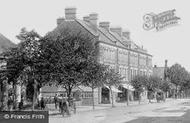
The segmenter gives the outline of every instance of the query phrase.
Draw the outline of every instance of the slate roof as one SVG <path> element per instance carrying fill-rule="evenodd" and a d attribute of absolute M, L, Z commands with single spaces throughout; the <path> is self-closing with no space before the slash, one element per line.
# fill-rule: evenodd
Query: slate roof
<path fill-rule="evenodd" d="M 44 86 L 41 88 L 41 92 L 44 93 L 52 93 L 65 92 L 66 91 L 65 88 L 61 87 L 53 86 Z M 91 89 L 92 88 L 83 86 L 80 86 L 73 88 L 72 91 L 78 91 L 76 90 L 83 91 L 91 91 Z"/>
<path fill-rule="evenodd" d="M 131 50 L 138 52 L 140 52 L 144 54 L 150 55 L 151 57 L 151 55 L 145 52 L 137 45 L 131 40 L 130 40 L 123 36 L 121 36 L 115 32 L 111 31 L 112 30 L 107 30 L 98 26 L 96 29 L 91 23 L 90 25 L 90 23 L 83 20 L 77 19 L 73 19 L 75 20 L 64 20 L 58 27 L 57 26 L 55 30 L 60 29 L 61 29 L 61 27 L 67 26 L 72 28 L 75 24 L 75 26 L 72 31 L 74 31 L 75 30 L 77 26 L 82 29 L 84 29 L 94 36 L 97 37 L 99 37 L 98 41 L 103 42 L 107 44 L 109 44 L 113 46 L 117 46 L 123 48 Z M 132 47 L 130 48 L 129 46 L 137 46 L 137 48 L 135 49 Z"/>
<path fill-rule="evenodd" d="M 0 53 L 1 53 L 7 49 L 7 48 L 15 46 L 15 45 L 17 45 L 10 41 L 10 40 L 0 33 Z"/>
<path fill-rule="evenodd" d="M 117 45 L 124 48 L 128 48 L 123 44 L 122 43 L 122 38 L 117 34 L 113 32 L 105 30 L 105 29 L 100 27 L 96 28 L 99 30 L 95 30 L 95 28 L 89 23 L 82 20 L 77 19 L 76 21 L 80 24 L 92 34 L 95 36 L 99 36 L 99 41 L 100 41 L 113 45 Z M 116 42 L 118 43 L 115 43 Z"/>

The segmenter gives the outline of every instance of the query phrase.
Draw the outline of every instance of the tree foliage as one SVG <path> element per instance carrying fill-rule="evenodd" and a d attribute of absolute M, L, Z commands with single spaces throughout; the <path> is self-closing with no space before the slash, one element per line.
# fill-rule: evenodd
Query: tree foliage
<path fill-rule="evenodd" d="M 155 92 L 156 90 L 161 88 L 162 81 L 159 77 L 155 76 L 152 76 L 148 77 L 148 80 L 145 85 L 147 90 L 150 92 Z"/>
<path fill-rule="evenodd" d="M 45 65 L 46 63 L 46 68 L 50 70 L 50 75 L 52 79 L 52 80 L 56 80 L 56 85 L 60 85 L 65 88 L 69 99 L 70 99 L 71 92 L 73 88 L 77 86 L 82 84 L 83 81 L 86 81 L 85 75 L 84 71 L 89 68 L 96 64 L 91 64 L 96 58 L 96 51 L 94 39 L 88 34 L 80 30 L 80 28 L 73 26 L 75 25 L 69 25 L 71 26 L 66 26 L 60 27 L 49 33 L 42 39 L 41 50 L 41 59 L 44 59 Z"/>
<path fill-rule="evenodd" d="M 188 73 L 185 69 L 184 67 L 183 67 L 179 64 L 175 64 L 171 66 L 168 71 L 168 75 L 171 82 L 177 86 L 179 86 L 183 85 L 183 82 L 184 84 L 187 77 L 188 77 Z"/>
<path fill-rule="evenodd" d="M 137 75 L 137 77 L 136 75 L 132 81 L 131 79 L 131 83 L 133 87 L 134 87 L 136 91 L 141 92 L 139 93 L 143 92 L 146 87 L 146 85 L 148 81 L 148 77 L 147 76 L 143 76 Z"/>

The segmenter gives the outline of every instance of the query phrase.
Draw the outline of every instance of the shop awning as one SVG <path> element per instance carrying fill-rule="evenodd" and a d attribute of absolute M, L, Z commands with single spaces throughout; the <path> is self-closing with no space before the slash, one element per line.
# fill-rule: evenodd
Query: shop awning
<path fill-rule="evenodd" d="M 122 87 L 125 87 L 123 88 L 127 89 L 131 91 L 134 91 L 135 90 L 132 85 L 124 83 L 123 82 Z"/>
<path fill-rule="evenodd" d="M 114 92 L 121 93 L 123 91 L 118 90 L 115 86 L 111 86 L 111 90 Z M 104 85 L 105 87 L 109 89 L 110 88 L 106 85 Z"/>

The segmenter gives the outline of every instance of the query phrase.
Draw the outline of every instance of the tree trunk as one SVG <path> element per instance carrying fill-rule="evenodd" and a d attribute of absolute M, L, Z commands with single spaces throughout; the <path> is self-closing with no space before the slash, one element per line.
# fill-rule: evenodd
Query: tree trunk
<path fill-rule="evenodd" d="M 141 93 L 139 91 L 139 105 L 141 101 Z"/>
<path fill-rule="evenodd" d="M 114 107 L 114 102 L 112 101 L 114 101 L 113 97 L 113 93 L 111 87 L 109 87 L 111 94 L 112 103 L 112 107 Z"/>
<path fill-rule="evenodd" d="M 92 86 L 92 101 L 93 111 L 95 109 L 94 96 L 94 88 Z"/>
<path fill-rule="evenodd" d="M 177 90 L 177 84 L 176 87 L 176 100 L 178 96 L 178 90 L 177 92 L 178 88 Z"/>
<path fill-rule="evenodd" d="M 152 92 L 148 91 L 148 98 L 150 104 L 151 102 L 151 97 L 152 99 L 151 95 L 152 97 Z"/>
<path fill-rule="evenodd" d="M 69 104 L 70 107 L 71 105 L 71 94 L 72 88 L 70 86 L 67 90 L 67 94 L 68 100 L 67 100 Z"/>
<path fill-rule="evenodd" d="M 35 97 L 36 89 L 34 84 L 33 90 L 34 89 L 33 93 L 32 104 L 32 110 L 36 109 L 35 108 Z"/>
<path fill-rule="evenodd" d="M 127 88 L 127 107 L 129 104 L 129 90 Z"/>
<path fill-rule="evenodd" d="M 33 95 L 32 106 L 32 110 L 36 109 L 35 108 L 36 99 L 37 91 L 37 84 L 36 80 L 34 80 L 33 87 L 34 90 Z"/>
<path fill-rule="evenodd" d="M 8 109 L 7 105 L 8 97 L 8 91 L 7 84 L 8 84 L 6 80 L 5 79 L 2 83 L 2 93 L 1 104 L 2 102 L 1 107 L 1 111 L 7 111 Z"/>

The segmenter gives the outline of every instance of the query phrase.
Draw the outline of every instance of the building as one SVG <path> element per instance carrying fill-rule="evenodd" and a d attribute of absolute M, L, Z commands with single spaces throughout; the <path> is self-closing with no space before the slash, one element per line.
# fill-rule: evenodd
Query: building
<path fill-rule="evenodd" d="M 168 72 L 167 72 L 169 68 L 168 66 L 168 62 L 169 61 L 165 60 L 165 65 L 161 67 L 159 67 L 156 65 L 154 65 L 153 70 L 153 76 L 157 76 L 158 77 L 162 80 L 169 82 L 170 82 L 168 75 Z M 174 96 L 176 92 L 175 93 L 176 86 L 174 84 L 170 83 L 170 88 L 172 89 L 168 92 L 167 93 L 166 97 L 174 97 Z"/>
<path fill-rule="evenodd" d="M 10 40 L 0 33 L 0 73 L 4 72 L 5 70 L 6 72 L 6 60 L 1 54 L 9 48 L 15 46 L 15 44 L 10 41 Z M 0 100 L 2 98 L 2 94 L 1 85 L 0 86 Z M 0 104 L 1 106 L 1 102 Z"/>
<path fill-rule="evenodd" d="M 15 45 L 14 43 L 10 41 L 10 40 L 0 33 L 0 70 L 5 69 L 6 65 L 5 59 L 1 54 L 9 48 L 12 47 L 16 46 Z"/>
<path fill-rule="evenodd" d="M 86 32 L 90 35 L 96 39 L 97 44 L 97 48 L 99 48 L 99 53 L 98 60 L 99 62 L 110 66 L 110 68 L 113 68 L 121 74 L 124 78 L 123 84 L 121 86 L 118 91 L 118 87 L 113 87 L 114 95 L 114 101 L 119 101 L 128 99 L 129 98 L 126 98 L 127 94 L 132 101 L 135 93 L 133 88 L 130 84 L 130 80 L 134 78 L 137 74 L 142 75 L 151 75 L 152 73 L 152 55 L 149 54 L 146 49 L 145 49 L 141 46 L 139 46 L 133 42 L 130 36 L 130 32 L 129 31 L 125 31 L 120 27 L 116 27 L 114 28 L 110 26 L 110 22 L 99 22 L 99 25 L 98 22 L 98 14 L 94 13 L 90 14 L 87 16 L 83 17 L 83 19 L 78 19 L 76 16 L 76 8 L 66 8 L 65 11 L 65 17 L 58 18 L 57 21 L 57 25 L 56 29 L 62 26 L 67 26 L 74 25 Z M 97 90 L 98 95 L 97 97 L 98 99 L 97 103 L 110 103 L 111 99 L 110 98 L 110 93 L 109 89 L 105 86 L 106 87 L 98 88 Z M 146 91 L 143 96 L 146 98 Z"/>
<path fill-rule="evenodd" d="M 12 42 L 10 40 L 0 33 L 0 54 L 4 51 L 10 47 L 12 47 L 16 45 Z"/>
<path fill-rule="evenodd" d="M 167 62 L 169 61 L 165 60 L 165 65 L 163 67 L 159 67 L 156 65 L 154 65 L 153 70 L 153 75 L 158 77 L 163 80 L 167 79 L 166 78 L 166 76 L 167 72 L 166 74 L 168 67 Z"/>

